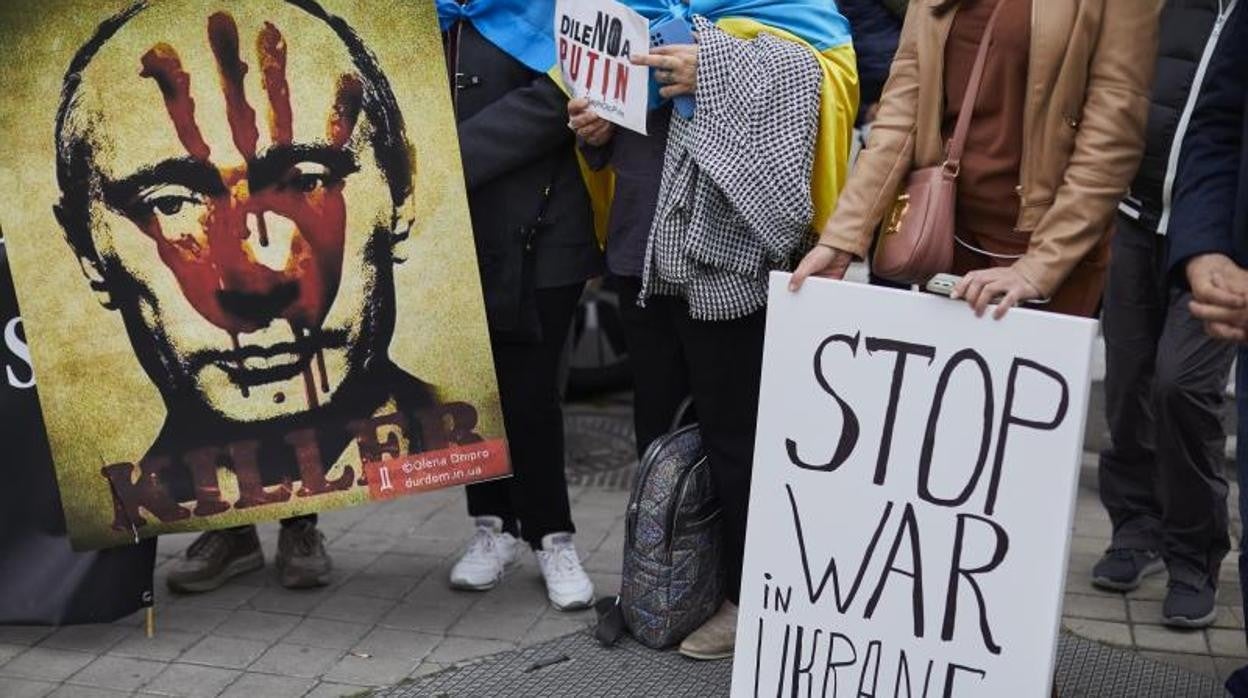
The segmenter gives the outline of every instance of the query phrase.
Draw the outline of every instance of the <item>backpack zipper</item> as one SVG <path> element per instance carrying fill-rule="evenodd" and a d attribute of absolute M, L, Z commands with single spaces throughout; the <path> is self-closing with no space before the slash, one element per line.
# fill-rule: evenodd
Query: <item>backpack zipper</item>
<path fill-rule="evenodd" d="M 690 480 L 696 471 L 707 466 L 708 461 L 706 456 L 702 456 L 695 464 L 683 472 L 677 482 L 676 495 L 669 509 L 667 519 L 667 534 L 664 541 L 665 557 L 670 560 L 674 544 L 676 520 L 685 497 L 685 493 Z M 714 514 L 703 518 L 693 523 L 702 523 L 718 515 L 720 509 L 716 508 Z"/>
<path fill-rule="evenodd" d="M 697 425 L 690 425 L 679 429 L 661 437 L 652 442 L 643 455 L 639 463 L 639 470 L 634 484 L 626 514 L 625 547 L 630 550 L 634 547 L 636 522 L 639 511 L 639 501 L 646 482 L 654 465 L 655 454 L 674 440 L 692 429 L 696 429 Z M 679 492 L 680 484 L 678 479 L 677 489 Z M 682 479 L 687 473 L 682 474 Z"/>

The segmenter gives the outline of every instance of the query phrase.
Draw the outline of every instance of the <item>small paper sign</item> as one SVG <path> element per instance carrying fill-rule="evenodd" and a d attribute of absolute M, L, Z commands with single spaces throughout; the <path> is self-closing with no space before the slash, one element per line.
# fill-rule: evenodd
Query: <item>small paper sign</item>
<path fill-rule="evenodd" d="M 648 21 L 634 10 L 614 0 L 556 0 L 555 31 L 560 68 L 563 79 L 573 97 L 588 99 L 592 111 L 606 120 L 645 135 L 649 99 L 648 68 L 631 64 L 629 57 L 635 53 L 647 53 L 649 44 Z"/>

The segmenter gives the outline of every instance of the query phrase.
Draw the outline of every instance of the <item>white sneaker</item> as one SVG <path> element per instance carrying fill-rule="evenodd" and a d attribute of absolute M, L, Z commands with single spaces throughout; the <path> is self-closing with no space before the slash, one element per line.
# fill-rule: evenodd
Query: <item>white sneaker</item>
<path fill-rule="evenodd" d="M 560 611 L 578 610 L 587 608 L 594 602 L 594 591 L 592 582 L 584 571 L 570 533 L 562 532 L 545 535 L 541 541 L 541 549 L 536 552 L 541 572 L 546 584 L 549 598 L 553 606 Z"/>
<path fill-rule="evenodd" d="M 450 585 L 457 589 L 482 591 L 491 589 L 498 585 L 507 570 L 518 561 L 521 552 L 519 542 L 515 537 L 502 531 L 502 519 L 492 516 L 484 516 L 475 518 L 476 532 L 464 553 L 452 569 L 450 575 Z"/>

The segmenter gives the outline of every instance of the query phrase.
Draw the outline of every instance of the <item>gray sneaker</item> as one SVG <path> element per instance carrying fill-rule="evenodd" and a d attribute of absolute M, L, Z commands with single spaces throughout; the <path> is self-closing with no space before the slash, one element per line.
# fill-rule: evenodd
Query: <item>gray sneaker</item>
<path fill-rule="evenodd" d="M 291 589 L 325 586 L 329 583 L 332 563 L 324 544 L 324 537 L 312 522 L 302 521 L 282 526 L 279 535 L 277 556 L 275 562 L 281 586 Z"/>
<path fill-rule="evenodd" d="M 184 558 L 175 563 L 166 580 L 169 590 L 180 593 L 198 593 L 210 591 L 220 587 L 231 578 L 261 568 L 263 564 L 263 556 L 255 528 L 250 526 L 242 529 L 216 530 L 204 532 L 187 548 Z"/>
<path fill-rule="evenodd" d="M 1163 623 L 1171 627 L 1191 629 L 1205 628 L 1212 624 L 1216 616 L 1216 589 L 1207 583 L 1198 588 L 1183 582 L 1172 580 L 1169 585 L 1162 609 Z"/>
<path fill-rule="evenodd" d="M 1138 588 L 1145 577 L 1163 571 L 1165 567 L 1163 559 L 1157 551 L 1114 548 L 1107 551 L 1094 567 L 1092 573 L 1092 585 L 1106 590 L 1126 592 Z"/>

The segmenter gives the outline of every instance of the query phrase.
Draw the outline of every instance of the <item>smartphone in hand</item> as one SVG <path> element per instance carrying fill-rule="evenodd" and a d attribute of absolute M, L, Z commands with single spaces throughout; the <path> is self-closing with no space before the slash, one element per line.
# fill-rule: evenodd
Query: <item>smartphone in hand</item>
<path fill-rule="evenodd" d="M 651 28 L 650 33 L 651 48 L 667 45 L 696 44 L 691 28 L 685 20 L 675 17 L 669 17 Z M 687 120 L 692 119 L 694 114 L 696 101 L 692 94 L 678 96 L 672 99 L 674 108 L 679 115 Z"/>

